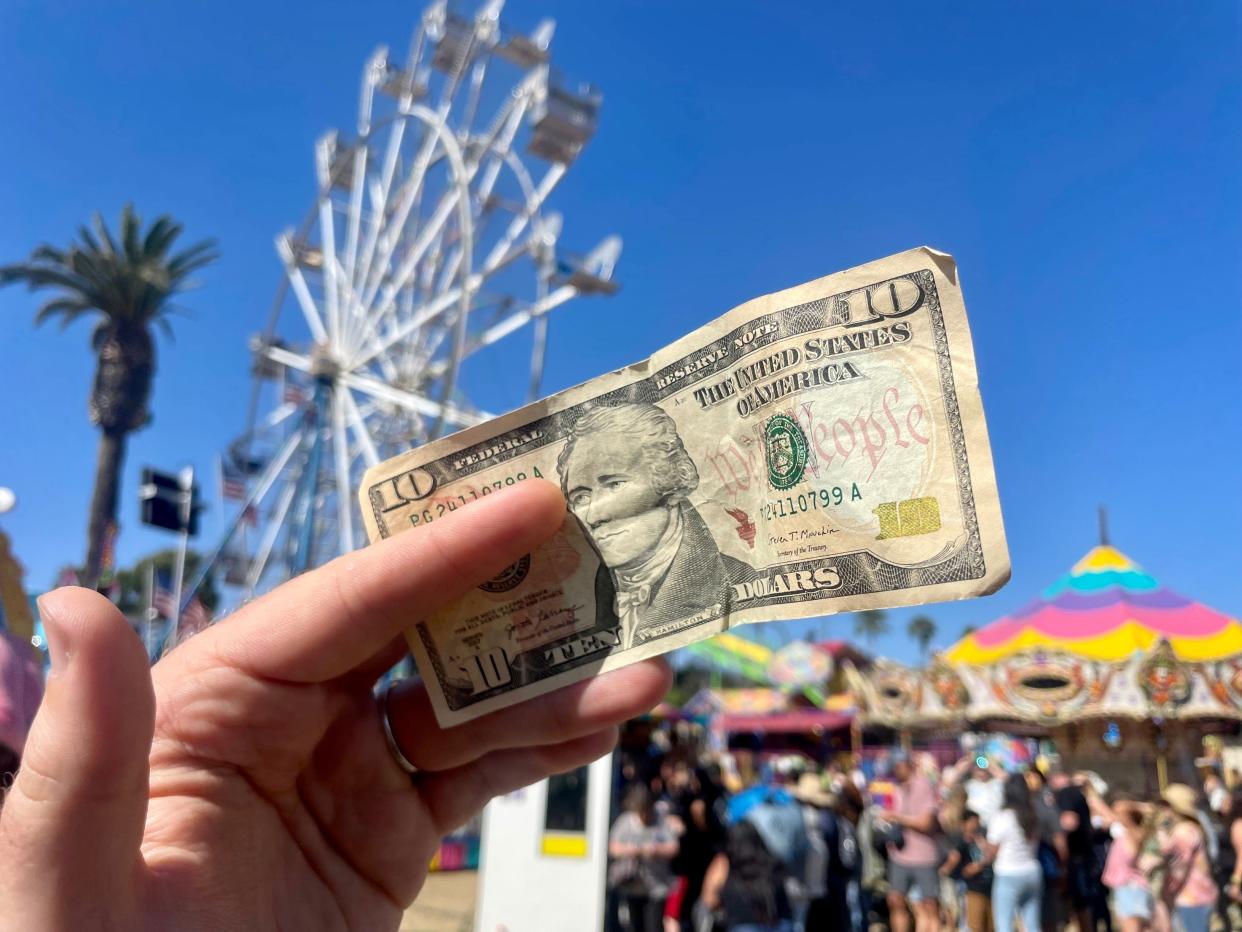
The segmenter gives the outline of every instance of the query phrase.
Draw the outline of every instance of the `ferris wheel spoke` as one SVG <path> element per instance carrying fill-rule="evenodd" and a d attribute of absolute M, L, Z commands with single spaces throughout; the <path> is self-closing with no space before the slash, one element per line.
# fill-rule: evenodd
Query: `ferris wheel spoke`
<path fill-rule="evenodd" d="M 421 123 L 423 131 L 410 175 L 400 188 L 400 198 L 389 222 L 385 223 L 385 207 L 388 202 L 401 144 L 406 129 L 407 119 L 398 119 L 395 123 L 390 137 L 381 180 L 377 193 L 378 199 L 372 227 L 369 231 L 361 271 L 363 306 L 370 306 L 373 302 L 385 269 L 390 261 L 401 232 L 405 227 L 414 206 L 420 199 L 428 167 L 434 154 L 447 114 L 446 110 L 434 113 L 425 107 L 410 105 L 409 115 Z M 381 252 L 376 255 L 377 243 Z"/>
<path fill-rule="evenodd" d="M 449 195 L 443 199 L 431 224 L 423 232 L 398 270 L 396 281 L 385 288 L 382 304 L 376 311 L 376 321 L 381 320 L 390 310 L 400 289 L 407 287 L 420 260 L 437 228 L 442 225 L 452 209 L 457 208 L 459 231 L 463 246 L 463 256 L 468 256 L 468 243 L 472 241 L 469 207 L 459 196 Z M 461 315 L 469 315 L 472 280 L 467 262 L 463 259 L 463 274 L 464 282 L 460 289 L 459 304 Z M 355 365 L 364 365 L 385 351 L 381 349 Z M 374 326 L 370 331 L 370 342 L 375 343 Z M 390 346 L 397 340 L 390 339 L 385 342 Z M 407 329 L 404 325 L 395 330 Z"/>
<path fill-rule="evenodd" d="M 367 61 L 364 67 L 359 99 L 358 118 L 356 125 L 358 137 L 364 137 L 370 133 L 375 91 L 387 69 L 388 51 L 386 46 L 380 46 Z"/>
<path fill-rule="evenodd" d="M 488 167 L 484 170 L 483 178 L 478 187 L 477 201 L 481 205 L 489 199 L 499 174 L 502 163 L 511 152 L 514 139 L 531 102 L 531 86 L 529 80 L 512 104 L 494 134 L 486 140 L 472 166 L 472 175 L 486 158 Z"/>
<path fill-rule="evenodd" d="M 375 226 L 373 234 L 369 236 L 364 270 L 369 274 L 376 244 L 382 241 L 385 230 L 384 219 L 384 207 L 389 203 L 401 149 L 406 134 L 407 124 L 406 120 L 398 119 L 394 124 L 388 140 L 379 180 L 372 190 L 374 207 L 376 212 L 374 216 Z M 416 160 L 430 157 L 428 140 L 424 138 L 420 144 L 419 156 Z"/>
<path fill-rule="evenodd" d="M 442 197 L 429 222 L 430 231 L 425 228 L 397 271 L 395 286 L 390 284 L 381 299 L 380 313 L 384 311 L 393 291 L 399 289 L 421 260 L 429 233 L 434 236 L 448 218 L 462 194 L 462 190 L 471 184 L 483 158 L 466 163 L 458 143 L 445 127 L 446 109 L 433 114 L 427 107 L 410 107 L 410 115 L 421 117 L 428 131 L 408 188 L 412 193 L 421 192 L 432 141 L 439 138 L 445 156 L 449 159 L 455 183 Z M 484 184 L 480 186 L 478 199 L 481 204 L 489 197 L 501 162 L 508 151 L 529 105 L 530 91 L 525 83 L 519 97 L 508 109 L 497 128 L 496 135 L 483 150 L 483 154 L 492 156 Z M 380 283 L 380 272 L 391 258 L 397 237 L 385 234 L 389 245 L 379 263 L 369 271 L 367 287 L 363 291 L 363 303 L 370 307 L 375 301 Z M 403 198 L 388 228 L 400 229 L 407 221 L 412 199 Z"/>
<path fill-rule="evenodd" d="M 427 304 L 414 315 L 381 337 L 374 335 L 374 325 L 363 354 L 353 361 L 354 366 L 365 366 L 377 358 L 381 358 L 393 347 L 419 331 L 461 300 L 464 289 L 458 286 L 441 291 L 438 297 Z M 487 280 L 521 257 L 527 250 L 525 246 L 515 246 L 511 241 L 504 252 L 494 248 L 483 269 L 471 277 L 466 284 L 470 293 L 477 293 Z M 512 239 L 521 232 L 519 227 L 515 234 L 511 227 Z M 522 227 L 529 220 L 522 220 Z"/>
<path fill-rule="evenodd" d="M 355 438 L 362 452 L 368 467 L 378 465 L 381 461 L 373 439 L 367 427 L 366 422 L 351 392 L 343 388 L 338 394 L 344 402 L 346 416 L 354 432 Z"/>
<path fill-rule="evenodd" d="M 484 79 L 486 74 L 488 58 L 484 57 L 476 60 L 472 68 L 470 87 L 460 130 L 464 138 L 469 136 L 478 112 Z"/>
<path fill-rule="evenodd" d="M 316 146 L 316 166 L 321 191 L 319 201 L 319 219 L 321 252 L 324 258 L 323 265 L 325 306 L 328 334 L 334 339 L 340 339 L 340 324 L 338 306 L 338 295 L 334 208 L 332 199 L 333 171 L 333 159 L 338 146 L 338 138 L 336 132 L 330 132 L 320 139 Z"/>
<path fill-rule="evenodd" d="M 299 484 L 293 481 L 287 483 L 279 498 L 262 536 L 254 558 L 251 562 L 244 585 L 246 590 L 252 594 L 256 590 L 269 562 L 272 551 L 280 532 L 284 526 Z"/>
<path fill-rule="evenodd" d="M 549 317 L 545 313 L 534 319 L 530 372 L 531 376 L 527 397 L 528 403 L 535 401 L 539 397 L 545 362 Z"/>
<path fill-rule="evenodd" d="M 542 299 L 525 308 L 518 309 L 468 342 L 462 351 L 462 356 L 468 356 L 495 343 L 519 329 L 527 323 L 543 316 L 577 296 L 578 289 L 570 285 L 563 285 Z M 438 378 L 448 371 L 451 363 L 442 359 L 428 365 L 427 370 L 429 377 Z"/>
<path fill-rule="evenodd" d="M 452 213 L 461 202 L 460 191 L 455 188 L 451 191 L 446 193 L 438 204 L 427 225 L 419 234 L 409 252 L 403 257 L 395 273 L 394 280 L 383 288 L 376 313 L 381 316 L 389 311 L 397 293 L 409 284 L 428 249 Z"/>
<path fill-rule="evenodd" d="M 445 139 L 444 150 L 459 178 L 459 185 L 444 194 L 430 221 L 398 269 L 396 280 L 387 287 L 367 333 L 360 340 L 352 340 L 350 346 L 372 341 L 386 317 L 394 294 L 404 286 L 417 268 L 430 241 L 428 234 L 437 235 L 461 196 L 461 187 L 470 185 L 483 157 L 466 166 L 462 161 L 462 155 L 454 140 Z M 530 103 L 530 78 L 496 130 L 499 138 L 491 139 L 482 154 L 490 156 L 488 172 L 474 199 L 480 207 L 487 202 L 502 162 L 511 155 L 512 141 Z M 496 269 L 512 250 L 513 243 L 564 174 L 565 166 L 557 162 L 549 169 L 539 187 L 489 256 L 490 273 Z M 362 299 L 362 306 L 373 306 L 381 278 L 372 271 Z M 409 333 L 413 327 L 406 325 L 396 331 L 401 335 L 388 338 L 379 352 Z M 400 217 L 404 223 L 408 209 L 403 199 L 393 223 Z M 444 135 L 443 118 L 433 126 L 437 135 Z M 411 113 L 421 113 L 425 121 L 430 112 L 425 108 L 411 108 Z M 384 260 L 376 267 L 381 270 L 392 255 L 389 247 Z M 421 182 L 422 173 L 417 165 L 413 178 Z"/>
<path fill-rule="evenodd" d="M 516 216 L 502 237 L 492 249 L 481 270 L 467 281 L 468 290 L 475 293 L 486 280 L 522 255 L 526 247 L 516 247 L 514 243 L 566 172 L 563 165 L 554 165 L 546 174 L 537 190 L 534 201 L 523 213 Z M 391 330 L 382 337 L 374 335 L 380 322 L 377 318 L 364 338 L 368 344 L 363 355 L 355 361 L 356 365 L 362 366 L 383 355 L 394 345 L 402 341 L 448 309 L 461 298 L 463 289 L 459 287 L 443 291 L 439 298 L 431 302 L 413 317 Z"/>
<path fill-rule="evenodd" d="M 354 274 L 361 231 L 362 209 L 369 150 L 366 146 L 357 146 L 355 150 L 347 223 L 344 280 L 352 283 Z"/>
<path fill-rule="evenodd" d="M 298 303 L 314 340 L 319 343 L 327 343 L 327 335 L 323 321 L 304 277 L 297 263 L 297 257 L 289 234 L 286 233 L 277 238 L 277 249 L 285 267 L 286 274 L 292 286 Z"/>
<path fill-rule="evenodd" d="M 466 411 L 450 403 L 440 402 L 391 386 L 372 378 L 352 373 L 342 375 L 342 381 L 350 387 L 362 393 L 381 400 L 387 401 L 426 417 L 442 418 L 461 427 L 473 426 L 488 419 L 490 415 Z"/>
<path fill-rule="evenodd" d="M 298 410 L 298 405 L 292 402 L 282 402 L 280 405 L 262 419 L 261 424 L 264 429 L 277 427 Z"/>
<path fill-rule="evenodd" d="M 353 546 L 352 484 L 350 478 L 348 449 L 349 443 L 346 427 L 346 417 L 345 404 L 341 396 L 349 389 L 339 389 L 333 394 L 332 407 L 333 447 L 336 477 L 336 498 L 338 515 L 337 528 L 341 553 L 349 552 Z"/>

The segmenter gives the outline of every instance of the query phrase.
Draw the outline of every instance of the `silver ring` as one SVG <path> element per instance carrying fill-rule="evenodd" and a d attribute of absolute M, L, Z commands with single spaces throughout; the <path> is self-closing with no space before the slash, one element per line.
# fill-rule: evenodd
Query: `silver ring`
<path fill-rule="evenodd" d="M 396 682 L 391 682 L 384 691 L 381 701 L 380 715 L 383 731 L 388 748 L 395 761 L 402 770 L 411 777 L 415 777 L 422 773 L 420 769 L 409 760 L 399 747 L 392 728 L 389 716 L 389 697 Z"/>

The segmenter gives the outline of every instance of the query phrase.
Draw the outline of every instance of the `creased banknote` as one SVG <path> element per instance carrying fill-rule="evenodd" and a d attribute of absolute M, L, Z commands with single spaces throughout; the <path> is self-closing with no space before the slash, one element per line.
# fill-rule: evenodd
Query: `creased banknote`
<path fill-rule="evenodd" d="M 371 468 L 359 493 L 371 541 L 428 525 L 488 494 L 537 476 L 559 483 L 566 497 L 566 521 L 554 538 L 446 610 L 416 623 L 407 637 L 442 724 L 452 725 L 596 674 L 700 640 L 741 624 L 972 597 L 994 591 L 1009 578 L 1009 562 L 968 325 L 954 260 L 943 252 L 922 247 L 745 303 L 642 361 Z"/>

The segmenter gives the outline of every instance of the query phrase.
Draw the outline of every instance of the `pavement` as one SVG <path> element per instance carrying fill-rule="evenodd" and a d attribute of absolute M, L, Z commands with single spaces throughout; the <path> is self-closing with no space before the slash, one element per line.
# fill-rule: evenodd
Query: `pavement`
<path fill-rule="evenodd" d="M 431 872 L 414 905 L 407 911 L 400 927 L 401 932 L 472 932 L 477 888 L 477 871 L 472 871 Z"/>

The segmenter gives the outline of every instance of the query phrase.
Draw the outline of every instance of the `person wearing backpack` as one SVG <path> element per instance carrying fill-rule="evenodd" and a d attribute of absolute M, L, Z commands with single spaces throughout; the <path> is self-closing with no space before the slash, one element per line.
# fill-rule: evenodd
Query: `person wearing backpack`
<path fill-rule="evenodd" d="M 825 895 L 811 904 L 806 923 L 806 930 L 840 930 L 844 932 L 865 932 L 867 907 L 862 889 L 863 861 L 864 855 L 859 834 L 859 825 L 863 815 L 864 805 L 861 794 L 853 784 L 844 784 L 840 788 L 831 806 L 822 813 L 821 824 L 827 856 L 825 880 Z"/>
<path fill-rule="evenodd" d="M 786 891 L 784 862 L 769 850 L 756 826 L 749 821 L 743 820 L 730 827 L 726 849 L 714 859 L 705 877 L 702 898 L 705 907 L 722 921 L 716 924 L 729 932 L 793 932 L 793 914 Z"/>
<path fill-rule="evenodd" d="M 1066 868 L 1069 858 L 1068 845 L 1056 799 L 1043 773 L 1033 766 L 1025 772 L 1025 778 L 1040 826 L 1041 836 L 1037 854 L 1043 876 L 1043 899 L 1041 905 L 1042 932 L 1059 932 L 1068 916 L 1068 898 L 1066 894 Z"/>

